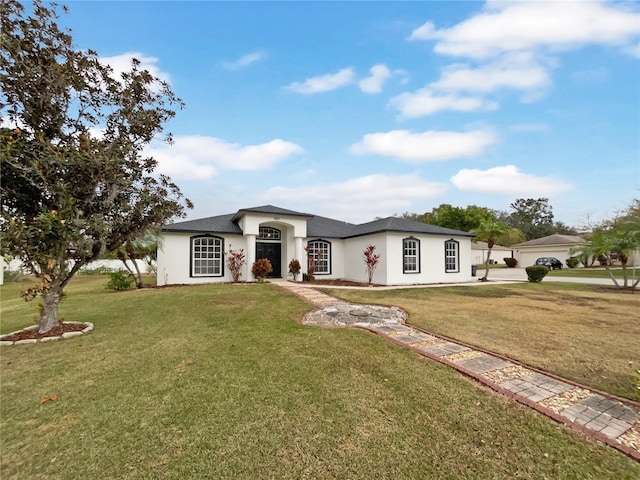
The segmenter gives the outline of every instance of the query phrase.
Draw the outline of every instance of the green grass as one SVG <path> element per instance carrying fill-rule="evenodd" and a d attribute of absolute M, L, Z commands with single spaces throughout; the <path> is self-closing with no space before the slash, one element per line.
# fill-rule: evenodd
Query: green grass
<path fill-rule="evenodd" d="M 568 269 L 567 268 L 560 270 L 549 271 L 548 276 L 563 277 L 574 277 L 597 278 L 610 278 L 609 274 L 605 268 L 594 268 L 582 269 L 584 268 Z M 622 268 L 612 268 L 611 270 L 615 278 L 622 279 Z M 633 274 L 633 268 L 628 268 L 628 275 L 630 279 Z M 636 279 L 640 274 L 640 268 L 636 268 Z"/>
<path fill-rule="evenodd" d="M 640 295 L 600 286 L 543 282 L 539 284 L 524 283 L 520 284 L 392 290 L 334 290 L 329 293 L 351 301 L 365 303 L 379 303 L 398 306 L 409 312 L 409 323 L 440 334 L 508 356 L 526 364 L 619 396 L 640 400 L 640 391 L 634 387 L 635 370 L 640 367 L 640 350 L 638 346 L 640 327 L 637 316 L 640 309 Z"/>
<path fill-rule="evenodd" d="M 445 367 L 362 330 L 304 327 L 296 321 L 312 307 L 274 285 L 219 285 L 118 292 L 105 291 L 106 277 L 84 276 L 73 281 L 60 312 L 68 320 L 94 322 L 96 330 L 82 337 L 45 344 L 2 347 L 0 443 L 2 479 L 75 479 L 98 478 L 149 479 L 221 478 L 238 479 L 340 478 L 539 479 L 636 479 L 640 474 L 640 465 L 616 451 L 571 431 L 527 408 L 487 390 Z M 14 299 L 19 287 L 9 284 L 2 287 L 2 332 L 30 324 L 35 306 Z M 40 398 L 56 393 L 59 399 L 40 405 Z"/>

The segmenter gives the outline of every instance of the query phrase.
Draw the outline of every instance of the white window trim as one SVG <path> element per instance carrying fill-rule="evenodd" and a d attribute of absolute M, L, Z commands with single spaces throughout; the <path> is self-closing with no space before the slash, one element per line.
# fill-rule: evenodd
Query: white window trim
<path fill-rule="evenodd" d="M 444 248 L 445 246 L 445 273 L 456 273 L 460 272 L 459 247 L 459 242 L 453 239 L 445 241 Z M 451 269 L 447 268 L 448 264 L 448 260 L 453 257 L 455 261 L 455 268 Z M 449 244 L 455 245 L 455 256 L 449 255 L 449 247 L 448 249 Z"/>
<path fill-rule="evenodd" d="M 311 245 L 317 243 L 323 243 L 326 247 L 326 261 L 327 271 L 318 271 L 317 268 L 313 275 L 331 275 L 331 242 L 321 239 L 315 239 L 307 242 L 307 247 L 311 248 Z"/>
<path fill-rule="evenodd" d="M 224 238 L 208 235 L 198 235 L 190 238 L 190 252 L 191 256 L 190 275 L 192 277 L 220 277 L 224 276 Z M 201 241 L 203 240 L 212 241 L 214 250 L 213 256 L 196 258 L 196 254 L 195 249 L 196 245 L 196 241 Z M 196 273 L 196 260 L 209 260 L 218 261 L 217 273 L 214 265 L 214 273 Z M 216 252 L 216 247 L 219 247 L 219 252 Z"/>
<path fill-rule="evenodd" d="M 402 252 L 403 274 L 413 274 L 420 273 L 420 240 L 414 237 L 408 237 L 403 239 L 402 244 Z M 415 248 L 415 255 L 407 255 L 407 249 L 406 242 L 415 242 Z M 415 269 L 407 269 L 406 258 L 415 258 Z"/>

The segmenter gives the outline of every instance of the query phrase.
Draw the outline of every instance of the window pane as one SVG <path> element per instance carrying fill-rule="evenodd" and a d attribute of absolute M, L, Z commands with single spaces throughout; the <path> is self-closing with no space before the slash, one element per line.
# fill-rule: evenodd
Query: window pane
<path fill-rule="evenodd" d="M 222 275 L 222 257 L 223 243 L 222 239 L 205 237 L 192 238 L 192 275 L 197 276 L 217 276 Z"/>

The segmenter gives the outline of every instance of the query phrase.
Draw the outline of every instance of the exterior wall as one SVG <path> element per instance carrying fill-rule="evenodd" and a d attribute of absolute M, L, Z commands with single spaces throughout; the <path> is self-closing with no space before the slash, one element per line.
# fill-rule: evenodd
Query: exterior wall
<path fill-rule="evenodd" d="M 468 282 L 472 280 L 471 273 L 471 239 L 467 237 L 455 237 L 420 235 L 411 235 L 420 241 L 420 273 L 403 273 L 403 239 L 411 237 L 407 234 L 395 233 L 388 235 L 388 242 L 387 255 L 389 259 L 388 284 L 397 285 Z M 445 242 L 452 239 L 458 242 L 458 252 L 459 272 L 445 272 Z"/>
<path fill-rule="evenodd" d="M 369 245 L 376 245 L 375 253 L 380 254 L 380 259 L 372 280 L 373 284 L 388 284 L 387 277 L 387 268 L 389 259 L 387 252 L 387 236 L 384 234 L 378 234 L 352 238 L 345 240 L 344 279 L 360 282 L 367 282 L 368 278 L 363 256 L 364 249 Z"/>
<path fill-rule="evenodd" d="M 515 258 L 518 260 L 518 266 L 523 267 L 532 266 L 539 257 L 554 257 L 561 261 L 566 268 L 566 259 L 570 257 L 570 250 L 576 246 L 551 246 L 541 246 L 525 247 L 516 249 L 514 253 Z"/>
<path fill-rule="evenodd" d="M 220 277 L 190 277 L 191 249 L 191 237 L 199 235 L 194 233 L 163 232 L 162 237 L 162 246 L 158 250 L 158 262 L 157 285 L 178 284 L 195 284 L 231 282 L 232 280 L 225 263 L 223 269 L 224 276 Z M 230 244 L 234 249 L 243 249 L 247 251 L 246 239 L 238 235 L 214 235 L 224 239 L 223 249 L 227 252 Z M 253 260 L 247 259 L 247 265 L 243 268 L 242 279 L 247 279 Z"/>

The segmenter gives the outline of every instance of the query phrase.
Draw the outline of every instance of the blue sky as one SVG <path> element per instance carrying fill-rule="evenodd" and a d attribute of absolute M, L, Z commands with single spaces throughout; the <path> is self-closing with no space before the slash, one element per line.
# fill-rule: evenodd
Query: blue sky
<path fill-rule="evenodd" d="M 71 28 L 77 47 L 94 49 L 117 70 L 125 67 L 133 55 L 154 73 L 168 80 L 187 106 L 166 127 L 176 138 L 173 147 L 156 142 L 148 149 L 159 161 L 159 171 L 169 174 L 195 205 L 188 219 L 234 212 L 240 208 L 269 204 L 358 223 L 406 211 L 422 213 L 444 203 L 465 207 L 472 204 L 505 211 L 515 198 L 549 197 L 556 219 L 575 226 L 610 215 L 640 196 L 640 4 L 636 2 L 512 2 L 498 1 L 477 2 L 70 2 L 70 15 L 63 15 L 59 22 Z"/>

